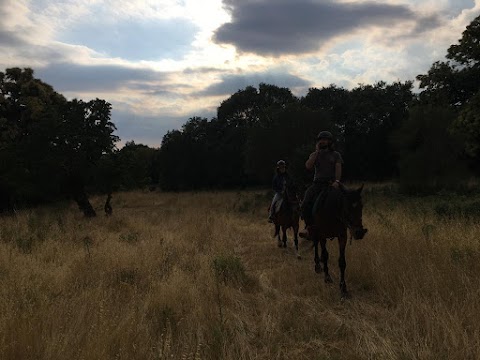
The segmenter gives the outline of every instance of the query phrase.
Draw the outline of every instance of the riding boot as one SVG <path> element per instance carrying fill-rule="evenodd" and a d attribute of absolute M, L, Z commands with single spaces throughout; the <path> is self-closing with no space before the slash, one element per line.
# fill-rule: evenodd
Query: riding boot
<path fill-rule="evenodd" d="M 268 222 L 270 223 L 274 223 L 274 217 L 275 209 L 275 205 L 272 205 L 270 209 L 269 208 L 269 213 Z"/>

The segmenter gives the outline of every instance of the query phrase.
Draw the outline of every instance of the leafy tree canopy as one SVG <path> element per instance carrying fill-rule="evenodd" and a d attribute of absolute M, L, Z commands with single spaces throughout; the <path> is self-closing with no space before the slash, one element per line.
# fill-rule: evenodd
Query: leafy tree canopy
<path fill-rule="evenodd" d="M 0 73 L 0 170 L 2 174 L 0 185 L 3 192 L 9 194 L 8 205 L 6 199 L 1 207 L 6 208 L 11 207 L 11 201 L 23 202 L 42 201 L 56 199 L 64 193 L 69 193 L 77 200 L 81 197 L 91 216 L 93 210 L 86 200 L 84 188 L 86 182 L 91 176 L 97 163 L 103 155 L 113 151 L 118 137 L 114 135 L 115 125 L 110 121 L 111 105 L 103 100 L 97 99 L 87 102 L 75 99 L 68 101 L 49 85 L 36 78 L 32 69 L 12 68 Z"/>

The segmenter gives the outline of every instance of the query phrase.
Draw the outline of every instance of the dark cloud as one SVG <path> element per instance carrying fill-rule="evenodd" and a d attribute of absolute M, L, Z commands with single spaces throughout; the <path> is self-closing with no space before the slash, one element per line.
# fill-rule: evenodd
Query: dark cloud
<path fill-rule="evenodd" d="M 441 23 L 440 19 L 436 16 L 432 15 L 433 16 L 428 16 L 418 19 L 414 28 L 411 32 L 410 35 L 418 34 L 423 32 L 437 27 L 441 25 Z"/>
<path fill-rule="evenodd" d="M 36 61 L 41 61 L 49 63 L 53 60 L 58 63 L 64 61 L 68 61 L 69 51 L 73 54 L 73 51 L 67 50 L 64 48 L 52 46 L 45 46 L 30 44 L 25 44 L 25 46 L 18 46 L 15 48 L 17 56 L 20 58 L 29 59 L 33 59 Z"/>
<path fill-rule="evenodd" d="M 424 30 L 438 25 L 433 16 L 425 20 L 415 15 L 408 7 L 400 5 L 388 5 L 375 2 L 349 3 L 326 1 L 303 0 L 299 1 L 279 0 L 240 1 L 224 0 L 227 9 L 231 12 L 233 22 L 225 24 L 218 28 L 214 36 L 214 41 L 234 45 L 238 50 L 266 55 L 273 55 L 307 53 L 317 50 L 323 44 L 334 37 L 372 26 L 390 27 L 393 23 L 409 20 L 424 21 L 419 29 Z"/>
<path fill-rule="evenodd" d="M 183 98 L 184 96 L 181 91 L 183 89 L 191 90 L 193 86 L 186 84 L 158 84 L 160 85 L 144 83 L 139 82 L 139 83 L 130 84 L 129 89 L 136 92 L 148 95 L 156 95 L 164 97 L 164 98 L 177 99 Z"/>
<path fill-rule="evenodd" d="M 5 47 L 12 47 L 23 46 L 28 43 L 23 39 L 21 35 L 24 35 L 25 28 L 22 23 L 15 26 L 15 31 L 7 25 L 8 21 L 4 21 L 4 20 L 12 17 L 12 12 L 10 9 L 12 5 L 12 0 L 0 0 L 0 18 L 2 21 L 0 21 L 0 46 Z"/>
<path fill-rule="evenodd" d="M 265 72 L 267 73 L 256 73 L 237 75 L 227 75 L 223 76 L 221 81 L 211 85 L 202 91 L 198 93 L 198 95 L 207 96 L 230 95 L 248 86 L 258 86 L 258 84 L 263 83 L 289 88 L 302 87 L 307 87 L 311 85 L 309 82 L 299 77 L 285 73 Z"/>
<path fill-rule="evenodd" d="M 128 86 L 129 84 L 138 82 L 155 81 L 160 82 L 165 80 L 169 75 L 165 73 L 156 72 L 152 70 L 131 68 L 118 65 L 100 65 L 92 66 L 64 63 L 55 63 L 43 68 L 38 68 L 35 72 L 37 77 L 50 84 L 59 92 L 69 92 L 110 91 Z"/>
<path fill-rule="evenodd" d="M 0 46 L 14 47 L 17 46 L 26 44 L 25 41 L 14 32 L 0 29 Z"/>
<path fill-rule="evenodd" d="M 186 74 L 199 74 L 212 73 L 225 72 L 225 70 L 222 70 L 218 68 L 210 67 L 201 67 L 197 68 L 187 68 L 183 70 L 183 73 Z"/>

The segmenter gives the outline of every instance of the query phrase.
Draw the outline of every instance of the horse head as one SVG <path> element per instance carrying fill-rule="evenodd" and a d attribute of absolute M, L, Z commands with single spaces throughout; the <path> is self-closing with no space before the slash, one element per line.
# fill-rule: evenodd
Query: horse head
<path fill-rule="evenodd" d="M 363 205 L 361 195 L 364 186 L 363 185 L 358 189 L 347 192 L 347 202 L 348 206 L 347 211 L 348 214 L 347 219 L 347 223 L 350 233 L 353 238 L 358 240 L 363 239 L 368 230 L 363 227 L 362 219 L 363 213 Z"/>

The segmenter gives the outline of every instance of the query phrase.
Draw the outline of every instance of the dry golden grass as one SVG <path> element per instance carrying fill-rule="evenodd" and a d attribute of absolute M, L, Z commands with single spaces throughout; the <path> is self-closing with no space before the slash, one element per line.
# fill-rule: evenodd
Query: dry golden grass
<path fill-rule="evenodd" d="M 353 298 L 341 303 L 338 285 L 337 242 L 329 242 L 331 271 L 335 281 L 333 286 L 324 285 L 323 276 L 314 273 L 312 244 L 302 239 L 300 243 L 301 261 L 295 258 L 290 239 L 288 249 L 278 249 L 265 215 L 269 200 L 262 192 L 160 193 L 117 193 L 113 200 L 114 216 L 84 219 L 75 207 L 43 208 L 20 212 L 16 218 L 0 218 L 0 359 L 480 359 L 480 225 L 472 220 L 444 220 L 434 216 L 428 205 L 420 200 L 406 201 L 367 192 L 363 223 L 370 229 L 365 239 L 347 246 L 347 283 Z M 93 201 L 100 209 L 103 199 L 99 198 Z"/>

